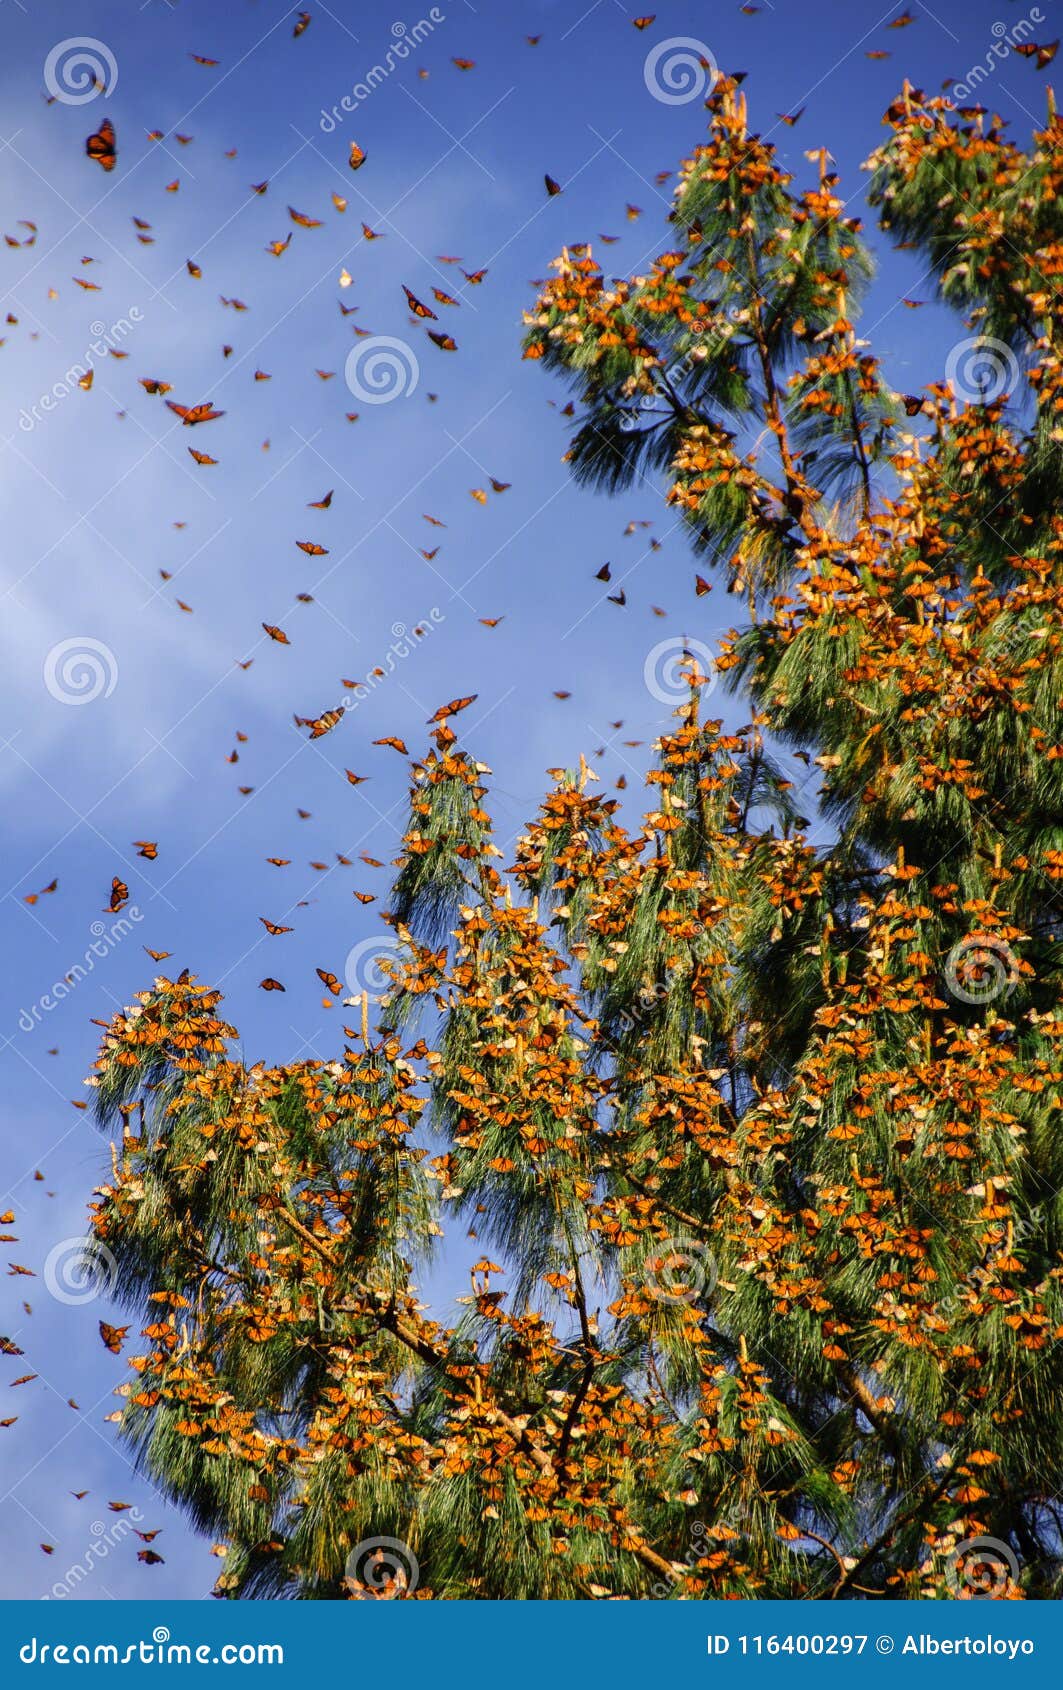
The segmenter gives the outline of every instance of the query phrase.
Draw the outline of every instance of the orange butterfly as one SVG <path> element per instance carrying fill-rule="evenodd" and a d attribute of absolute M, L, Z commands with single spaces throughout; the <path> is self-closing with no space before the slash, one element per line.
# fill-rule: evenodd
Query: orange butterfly
<path fill-rule="evenodd" d="M 158 853 L 157 843 L 144 840 L 133 841 L 133 843 L 140 856 L 148 860 L 156 860 Z"/>
<path fill-rule="evenodd" d="M 437 314 L 416 297 L 404 283 L 403 288 L 410 310 L 417 316 L 424 319 L 438 320 Z"/>
<path fill-rule="evenodd" d="M 452 337 L 446 334 L 428 330 L 427 332 L 429 337 L 440 349 L 448 351 L 457 351 L 457 343 Z"/>
<path fill-rule="evenodd" d="M 349 165 L 352 170 L 357 170 L 363 165 L 366 160 L 367 155 L 353 139 L 350 143 Z"/>
<path fill-rule="evenodd" d="M 279 991 L 283 992 L 287 989 L 278 981 L 271 977 L 267 977 L 259 982 L 260 988 L 267 991 Z"/>
<path fill-rule="evenodd" d="M 85 146 L 87 156 L 99 163 L 103 171 L 110 172 L 115 168 L 117 156 L 115 129 L 110 120 L 105 118 L 97 131 L 86 139 Z"/>
<path fill-rule="evenodd" d="M 336 975 L 325 969 L 318 967 L 316 971 L 320 979 L 334 996 L 342 996 L 343 990 L 342 984 Z"/>
<path fill-rule="evenodd" d="M 202 465 L 216 465 L 219 461 L 208 455 L 189 446 L 188 451 L 193 457 L 196 463 Z"/>
<path fill-rule="evenodd" d="M 212 402 L 202 402 L 190 407 L 184 406 L 176 402 L 165 400 L 167 407 L 180 417 L 184 426 L 192 426 L 224 416 L 225 412 L 212 408 Z"/>
<path fill-rule="evenodd" d="M 296 541 L 296 546 L 308 555 L 315 556 L 319 556 L 328 555 L 328 549 L 314 542 L 308 541 Z"/>
<path fill-rule="evenodd" d="M 122 1343 L 129 1329 L 128 1325 L 124 1326 L 114 1326 L 100 1320 L 99 1325 L 100 1336 L 106 1348 L 112 1353 L 116 1355 L 120 1354 Z"/>
<path fill-rule="evenodd" d="M 266 918 L 258 918 L 271 936 L 281 935 L 293 931 L 293 927 L 275 924 Z"/>
<path fill-rule="evenodd" d="M 279 627 L 262 622 L 261 626 L 266 631 L 270 638 L 278 643 L 285 644 L 290 644 L 288 637 Z"/>
<path fill-rule="evenodd" d="M 443 722 L 449 717 L 465 709 L 477 699 L 478 695 L 474 694 L 452 700 L 446 704 L 439 707 L 432 717 L 428 718 L 428 723 Z"/>
<path fill-rule="evenodd" d="M 296 210 L 289 205 L 287 209 L 292 222 L 301 227 L 306 228 L 313 228 L 322 226 L 322 221 L 311 217 Z"/>
<path fill-rule="evenodd" d="M 109 908 L 113 914 L 122 908 L 129 898 L 128 886 L 118 876 L 113 877 L 109 902 Z"/>

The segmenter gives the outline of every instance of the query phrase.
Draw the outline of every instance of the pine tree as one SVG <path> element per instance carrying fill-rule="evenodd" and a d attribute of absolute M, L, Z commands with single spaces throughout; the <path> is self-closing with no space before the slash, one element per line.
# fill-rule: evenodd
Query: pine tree
<path fill-rule="evenodd" d="M 488 771 L 460 746 L 446 709 L 412 774 L 411 811 L 384 938 L 392 982 L 373 1018 L 365 998 L 338 1061 L 246 1070 L 232 1055 L 215 991 L 162 977 L 108 1028 L 96 1077 L 101 1119 L 123 1126 L 93 1220 L 129 1305 L 149 1315 L 118 1427 L 152 1476 L 225 1551 L 218 1592 L 229 1596 L 624 1597 L 1058 1596 L 1063 1572 L 1054 1476 L 1063 1466 L 1063 1018 L 1060 1007 L 1063 762 L 1063 387 L 1051 286 L 1063 258 L 1063 127 L 1053 113 L 1025 153 L 993 121 L 904 87 L 872 164 L 871 200 L 960 312 L 978 380 L 939 370 L 921 395 L 894 395 L 853 323 L 871 258 L 821 153 L 817 185 L 798 197 L 730 79 L 709 100 L 709 137 L 681 169 L 669 250 L 641 278 L 607 284 L 587 248 L 566 251 L 530 318 L 525 351 L 572 381 L 584 412 L 568 455 L 579 480 L 614 489 L 662 472 L 696 547 L 744 598 L 749 619 L 722 642 L 716 666 L 749 705 L 750 725 L 732 734 L 707 716 L 696 656 L 685 665 L 689 692 L 650 772 L 651 808 L 633 833 L 587 771 L 560 772 L 508 865 L 492 839 Z M 436 1237 L 462 1215 L 482 1249 L 458 1324 L 431 1319 L 416 1291 Z M 820 788 L 797 793 L 780 770 L 786 750 L 819 770 Z"/>

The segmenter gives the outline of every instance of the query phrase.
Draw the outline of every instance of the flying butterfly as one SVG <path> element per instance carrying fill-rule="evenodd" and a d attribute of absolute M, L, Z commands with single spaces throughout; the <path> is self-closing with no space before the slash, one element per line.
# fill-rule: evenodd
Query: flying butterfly
<path fill-rule="evenodd" d="M 437 314 L 422 302 L 406 285 L 402 284 L 404 293 L 411 311 L 420 318 L 425 319 L 438 320 Z"/>
<path fill-rule="evenodd" d="M 85 140 L 85 148 L 87 156 L 98 163 L 104 171 L 109 172 L 115 168 L 117 154 L 115 128 L 109 119 L 105 118 L 101 123 L 99 129 Z"/>

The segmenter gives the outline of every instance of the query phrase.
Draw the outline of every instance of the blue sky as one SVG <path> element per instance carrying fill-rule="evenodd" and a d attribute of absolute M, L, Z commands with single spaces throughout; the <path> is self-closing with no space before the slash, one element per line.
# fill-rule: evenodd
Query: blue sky
<path fill-rule="evenodd" d="M 0 1595 L 38 1597 L 65 1581 L 71 1597 L 204 1597 L 219 1564 L 129 1465 L 104 1421 L 123 1371 L 95 1335 L 108 1303 L 73 1304 L 52 1293 L 64 1242 L 78 1238 L 108 1151 L 77 1100 L 105 1018 L 152 979 L 146 944 L 222 988 L 248 1059 L 334 1055 L 339 1012 L 322 1010 L 317 965 L 342 973 L 348 952 L 386 931 L 351 891 L 387 892 L 386 876 L 356 859 L 394 856 L 405 816 L 406 764 L 371 741 L 391 733 L 422 749 L 430 712 L 456 694 L 477 693 L 462 739 L 487 765 L 500 843 L 508 849 L 546 784 L 545 768 L 588 756 L 608 788 L 625 774 L 635 794 L 671 705 L 645 678 L 661 641 L 714 641 L 737 613 L 722 587 L 696 600 L 689 548 L 653 483 L 610 501 L 574 487 L 563 464 L 565 392 L 520 355 L 521 315 L 561 245 L 613 233 L 605 268 L 626 276 L 666 249 L 670 183 L 658 185 L 704 133 L 700 103 L 664 104 L 647 89 L 646 56 L 674 37 L 699 41 L 723 70 L 746 70 L 752 126 L 770 134 L 801 181 L 806 147 L 828 146 L 856 211 L 867 187 L 858 165 L 881 139 L 880 115 L 906 76 L 931 91 L 962 78 L 1024 19 L 1041 42 L 1058 26 L 1058 0 L 940 0 L 904 29 L 886 28 L 901 7 L 780 0 L 747 17 L 737 7 L 664 0 L 643 32 L 618 0 L 446 0 L 436 8 L 308 3 L 312 25 L 293 40 L 294 7 L 266 0 L 51 4 L 1 0 L 0 220 L 4 231 L 35 244 L 5 248 L 0 462 L 6 515 L 0 622 L 5 698 L 0 754 L 4 855 L 0 1003 L 4 1193 L 19 1239 L 4 1252 L 37 1276 L 4 1276 L 0 1325 L 27 1353 L 0 1375 L 0 1473 L 8 1535 Z M 938 379 L 963 328 L 936 304 L 908 312 L 901 297 L 930 298 L 915 257 L 873 237 L 880 268 L 861 325 L 901 391 Z M 410 391 L 383 404 L 353 398 L 344 377 L 355 326 L 396 341 Z M 42 100 L 48 54 L 80 36 L 104 46 L 111 90 L 81 104 Z M 1044 77 L 1011 54 L 979 89 L 1022 138 L 1044 111 Z M 377 666 L 387 673 L 333 734 L 311 746 L 291 715 L 317 715 Z M 402 283 L 429 302 L 435 285 L 461 301 L 439 312 L 459 351 L 440 352 L 406 311 Z M 190 431 L 137 381 L 161 377 L 180 403 L 212 399 L 225 417 Z M 145 1568 L 109 1500 L 133 1502 L 166 1565 Z M 84 156 L 84 139 L 107 115 L 117 128 L 119 164 L 108 176 Z M 389 71 L 331 130 L 320 122 L 377 64 Z M 105 911 L 114 875 L 131 888 L 125 930 Z M 466 1271 L 456 1244 L 434 1289 L 445 1298 Z M 66 377 L 102 339 L 91 391 Z M 491 476 L 512 485 L 483 506 L 469 496 Z M 280 940 L 264 936 L 260 915 L 296 928 Z M 442 254 L 489 274 L 475 287 Z M 73 971 L 78 983 L 51 1008 L 54 984 Z M 357 175 L 346 166 L 351 139 L 368 154 Z M 136 839 L 158 841 L 155 863 L 137 857 Z M 285 627 L 288 647 L 264 636 L 263 621 Z M 293 229 L 289 205 L 323 224 Z M 265 974 L 285 981 L 284 995 L 257 989 Z M 300 538 L 328 547 L 327 558 L 303 555 Z M 196 467 L 189 443 L 219 460 Z M 626 609 L 604 598 L 623 581 Z M 293 232 L 282 258 L 264 249 Z M 547 200 L 544 172 L 565 190 Z M 330 510 L 306 509 L 333 488 Z M 612 588 L 593 578 L 609 559 Z M 805 105 L 797 128 L 777 122 Z"/>

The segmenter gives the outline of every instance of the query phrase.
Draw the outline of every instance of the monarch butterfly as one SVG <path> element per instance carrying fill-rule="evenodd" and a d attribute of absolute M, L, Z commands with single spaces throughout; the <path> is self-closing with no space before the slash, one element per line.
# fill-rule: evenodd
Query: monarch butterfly
<path fill-rule="evenodd" d="M 920 396 L 906 395 L 902 395 L 905 412 L 908 417 L 913 417 L 921 411 L 925 400 Z"/>
<path fill-rule="evenodd" d="M 544 181 L 548 197 L 554 197 L 562 192 L 560 184 L 548 174 L 544 174 Z"/>
<path fill-rule="evenodd" d="M 439 303 L 449 306 L 459 306 L 459 301 L 440 289 L 433 287 L 432 291 L 435 298 Z"/>
<path fill-rule="evenodd" d="M 311 217 L 294 209 L 289 205 L 287 209 L 292 222 L 303 228 L 314 228 L 322 226 L 322 221 Z"/>
<path fill-rule="evenodd" d="M 157 843 L 145 840 L 133 841 L 134 846 L 137 850 L 139 855 L 148 860 L 156 860 L 158 853 Z"/>
<path fill-rule="evenodd" d="M 347 768 L 345 774 L 348 781 L 353 787 L 364 782 L 368 777 L 362 777 L 357 775 Z"/>
<path fill-rule="evenodd" d="M 105 118 L 97 131 L 86 139 L 85 146 L 87 156 L 99 163 L 103 170 L 109 172 L 115 168 L 117 153 L 115 129 L 110 120 Z"/>
<path fill-rule="evenodd" d="M 161 961 L 171 957 L 173 953 L 166 951 L 159 951 L 153 950 L 148 947 L 144 947 L 148 955 L 155 961 Z"/>
<path fill-rule="evenodd" d="M 122 1342 L 129 1330 L 129 1326 L 113 1326 L 102 1320 L 99 1323 L 99 1330 L 101 1338 L 105 1346 L 111 1353 L 116 1355 L 120 1354 Z"/>
<path fill-rule="evenodd" d="M 281 628 L 262 622 L 261 626 L 266 631 L 270 638 L 279 643 L 286 644 L 290 644 L 288 637 Z"/>
<path fill-rule="evenodd" d="M 416 297 L 407 286 L 403 283 L 403 291 L 406 297 L 410 310 L 418 317 L 424 319 L 438 320 L 437 314 Z"/>
<path fill-rule="evenodd" d="M 446 334 L 428 330 L 427 332 L 429 337 L 440 349 L 448 351 L 457 351 L 457 344 L 453 337 Z"/>
<path fill-rule="evenodd" d="M 352 170 L 358 170 L 364 163 L 367 157 L 366 153 L 362 150 L 356 142 L 352 140 L 350 144 L 349 165 Z"/>
<path fill-rule="evenodd" d="M 408 756 L 408 749 L 404 741 L 400 738 L 393 736 L 388 736 L 373 742 L 374 745 L 381 746 L 387 746 L 393 748 L 404 756 Z"/>
<path fill-rule="evenodd" d="M 313 501 L 308 503 L 308 508 L 322 509 L 326 509 L 330 507 L 333 496 L 333 490 L 329 490 L 319 501 Z"/>
<path fill-rule="evenodd" d="M 470 273 L 462 270 L 462 274 L 470 285 L 480 285 L 488 272 L 487 267 Z"/>
<path fill-rule="evenodd" d="M 188 54 L 198 65 L 206 67 L 215 67 L 219 65 L 219 60 L 194 53 Z"/>
<path fill-rule="evenodd" d="M 259 919 L 271 936 L 276 936 L 294 931 L 293 927 L 276 924 L 265 918 L 260 917 Z"/>
<path fill-rule="evenodd" d="M 328 555 L 328 549 L 314 542 L 308 541 L 296 541 L 298 548 L 308 555 L 315 556 L 319 556 Z"/>
<path fill-rule="evenodd" d="M 188 450 L 197 464 L 204 465 L 215 465 L 219 462 L 208 454 L 199 451 L 189 446 Z"/>
<path fill-rule="evenodd" d="M 458 68 L 463 71 L 467 71 L 475 67 L 475 61 L 454 57 L 451 62 Z"/>
<path fill-rule="evenodd" d="M 226 413 L 212 408 L 212 401 L 202 402 L 190 407 L 184 406 L 176 402 L 166 400 L 166 404 L 174 413 L 180 417 L 184 426 L 194 426 L 203 422 L 217 419 Z"/>
<path fill-rule="evenodd" d="M 293 38 L 297 38 L 301 36 L 309 26 L 311 21 L 311 15 L 308 11 L 303 11 L 298 14 L 297 20 L 293 29 Z"/>
<path fill-rule="evenodd" d="M 476 700 L 479 695 L 475 694 L 454 699 L 438 708 L 436 712 L 428 720 L 429 725 L 436 722 L 443 722 L 449 717 L 464 710 Z"/>
<path fill-rule="evenodd" d="M 115 913 L 122 908 L 129 898 L 128 886 L 119 877 L 114 876 L 112 882 L 109 904 L 111 912 Z"/>
<path fill-rule="evenodd" d="M 289 866 L 291 859 L 283 859 L 275 857 L 267 857 L 266 861 L 275 866 Z"/>
<path fill-rule="evenodd" d="M 334 996 L 341 996 L 343 991 L 342 983 L 335 975 L 326 969 L 318 967 L 315 972 L 323 983 Z"/>
<path fill-rule="evenodd" d="M 632 22 L 635 28 L 642 31 L 649 27 L 655 20 L 656 14 L 651 14 L 634 18 Z"/>
<path fill-rule="evenodd" d="M 267 991 L 279 991 L 283 992 L 287 989 L 278 981 L 271 977 L 267 977 L 259 982 L 260 988 Z"/>

